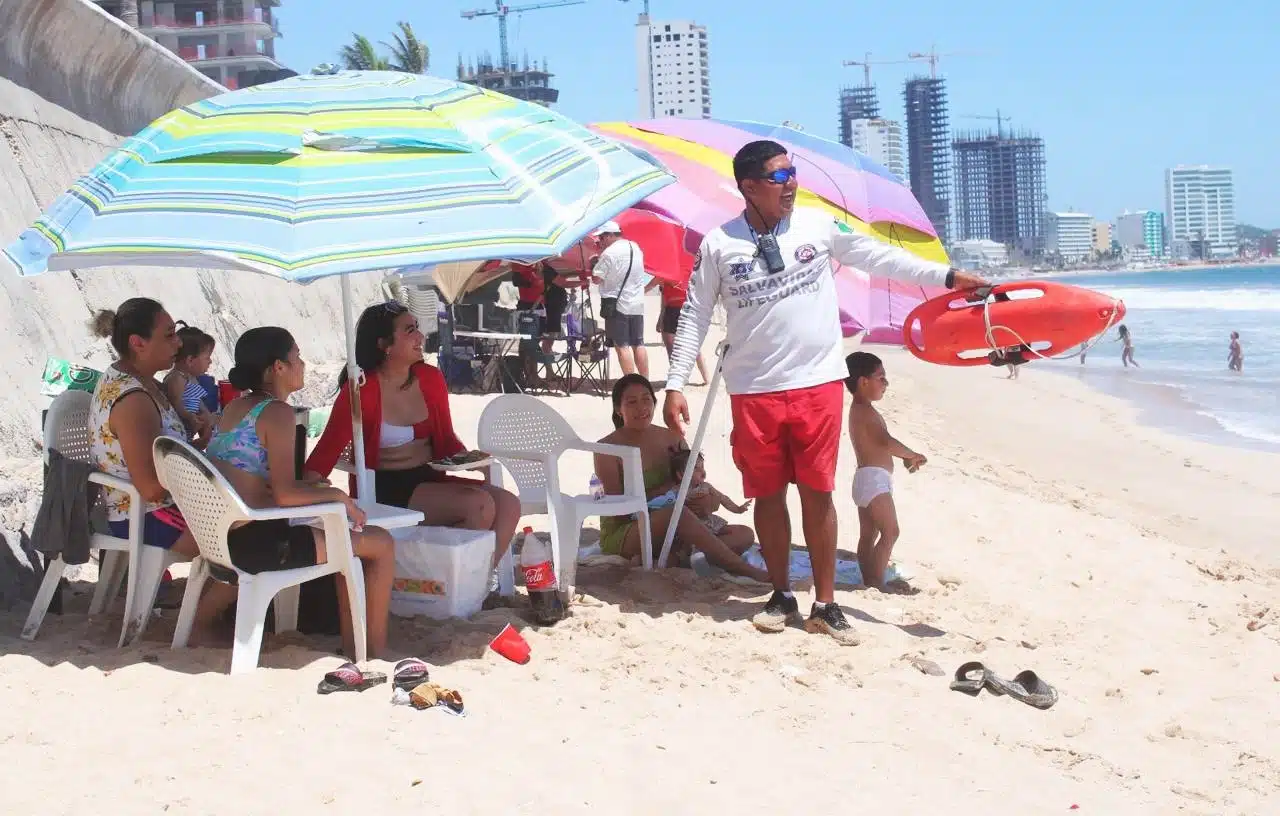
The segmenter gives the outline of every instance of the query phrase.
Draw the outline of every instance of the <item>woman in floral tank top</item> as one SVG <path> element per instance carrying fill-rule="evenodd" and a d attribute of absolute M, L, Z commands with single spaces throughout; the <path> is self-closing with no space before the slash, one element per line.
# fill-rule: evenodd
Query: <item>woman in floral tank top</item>
<path fill-rule="evenodd" d="M 90 405 L 89 426 L 91 452 L 97 466 L 104 472 L 129 480 L 144 500 L 143 543 L 194 556 L 198 551 L 177 508 L 158 480 L 152 455 L 152 444 L 159 435 L 186 440 L 186 429 L 155 378 L 158 373 L 171 368 L 179 346 L 173 319 L 156 300 L 131 297 L 115 311 L 104 310 L 97 313 L 90 327 L 100 336 L 109 339 L 119 359 L 105 370 L 95 389 Z M 111 534 L 122 537 L 129 535 L 130 496 L 117 490 L 105 489 L 104 497 Z"/>

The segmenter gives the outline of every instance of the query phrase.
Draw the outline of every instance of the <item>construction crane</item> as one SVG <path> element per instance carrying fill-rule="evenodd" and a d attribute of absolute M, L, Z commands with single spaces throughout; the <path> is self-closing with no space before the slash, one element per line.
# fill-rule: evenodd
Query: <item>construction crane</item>
<path fill-rule="evenodd" d="M 942 57 L 972 56 L 972 54 L 961 52 L 957 52 L 940 54 L 936 52 L 936 45 L 927 53 L 912 52 L 908 56 L 908 61 L 927 61 L 930 66 L 931 79 L 937 79 L 937 64 Z"/>
<path fill-rule="evenodd" d="M 911 60 L 886 60 L 872 61 L 870 52 L 866 52 L 864 61 L 845 60 L 842 65 L 846 67 L 855 66 L 861 66 L 864 70 L 864 83 L 866 87 L 871 87 L 871 66 L 876 65 L 903 64 L 911 62 Z"/>
<path fill-rule="evenodd" d="M 539 3 L 512 7 L 507 5 L 500 0 L 495 0 L 494 10 L 488 10 L 478 9 L 461 12 L 461 17 L 468 20 L 488 16 L 494 16 L 498 19 L 500 50 L 501 69 L 504 73 L 511 70 L 508 41 L 507 16 L 511 13 L 522 13 L 528 11 L 558 7 L 585 4 L 586 0 L 556 0 L 552 2 Z"/>
<path fill-rule="evenodd" d="M 649 0 L 643 0 L 643 14 L 646 20 L 646 23 L 650 12 L 650 5 Z M 628 2 L 631 0 L 621 0 L 621 2 Z"/>
<path fill-rule="evenodd" d="M 1012 117 L 1003 115 L 998 108 L 995 116 L 977 115 L 963 115 L 956 117 L 961 119 L 982 120 L 993 120 L 997 122 L 997 134 L 999 138 L 1003 138 L 1003 123 L 1006 121 L 1011 121 Z"/>

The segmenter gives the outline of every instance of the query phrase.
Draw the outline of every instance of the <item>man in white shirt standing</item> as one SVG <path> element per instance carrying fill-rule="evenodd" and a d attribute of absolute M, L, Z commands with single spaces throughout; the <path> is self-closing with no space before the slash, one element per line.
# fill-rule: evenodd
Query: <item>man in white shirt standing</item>
<path fill-rule="evenodd" d="M 733 159 L 734 176 L 747 205 L 743 214 L 706 235 L 696 260 L 673 349 L 664 407 L 667 426 L 682 432 L 690 416 L 682 392 L 708 329 L 717 299 L 725 305 L 729 349 L 722 364 L 733 411 L 732 453 L 743 478 L 745 496 L 755 500 L 755 525 L 775 592 L 753 622 L 759 631 L 778 632 L 801 614 L 789 584 L 791 524 L 786 502 L 789 483 L 797 483 L 801 502 L 803 531 L 813 570 L 815 600 L 805 630 L 829 635 L 846 646 L 859 642 L 834 599 L 837 522 L 832 495 L 842 428 L 845 369 L 833 261 L 909 283 L 952 288 L 979 287 L 986 281 L 942 264 L 924 261 L 899 248 L 853 230 L 825 211 L 794 207 L 797 189 L 796 170 L 783 146 L 770 140 L 746 144 Z"/>
<path fill-rule="evenodd" d="M 645 289 L 650 277 L 645 271 L 643 252 L 637 244 L 624 238 L 617 222 L 608 221 L 593 233 L 602 249 L 593 272 L 593 279 L 599 286 L 602 314 L 605 319 L 606 344 L 614 347 L 623 374 L 639 373 L 647 379 L 649 375 L 647 351 L 644 345 L 644 303 Z M 607 305 L 611 300 L 614 305 L 611 311 Z"/>

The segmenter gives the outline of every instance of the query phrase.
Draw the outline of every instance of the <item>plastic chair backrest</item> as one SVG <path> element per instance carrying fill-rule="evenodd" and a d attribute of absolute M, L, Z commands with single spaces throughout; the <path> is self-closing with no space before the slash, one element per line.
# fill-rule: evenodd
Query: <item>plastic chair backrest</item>
<path fill-rule="evenodd" d="M 56 397 L 51 404 L 45 419 L 44 434 L 45 461 L 49 459 L 50 451 L 57 450 L 64 458 L 86 464 L 96 465 L 92 458 L 90 445 L 89 412 L 92 399 L 92 393 L 76 390 L 68 390 Z"/>
<path fill-rule="evenodd" d="M 406 305 L 418 322 L 420 331 L 426 336 L 438 332 L 439 300 L 435 288 L 416 284 L 404 284 L 403 291 Z"/>
<path fill-rule="evenodd" d="M 234 570 L 227 546 L 227 533 L 233 522 L 247 520 L 247 510 L 226 480 L 206 458 L 184 441 L 162 436 L 156 439 L 153 449 L 159 482 L 172 495 L 197 543 L 202 557 L 212 563 Z"/>
<path fill-rule="evenodd" d="M 501 395 L 490 402 L 483 411 L 479 422 L 478 443 L 480 450 L 499 449 L 550 454 L 554 459 L 579 439 L 565 419 L 542 401 L 528 395 Z M 545 488 L 548 478 L 542 463 L 523 460 L 503 460 L 502 464 L 510 471 L 518 486 L 522 491 L 532 488 Z"/>

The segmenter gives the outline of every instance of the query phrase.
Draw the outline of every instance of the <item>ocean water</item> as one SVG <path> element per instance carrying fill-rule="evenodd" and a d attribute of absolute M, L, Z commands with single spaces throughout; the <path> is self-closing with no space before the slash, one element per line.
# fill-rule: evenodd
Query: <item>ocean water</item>
<path fill-rule="evenodd" d="M 1280 266 L 1245 267 L 1073 275 L 1058 280 L 1109 294 L 1124 300 L 1127 310 L 1125 323 L 1132 332 L 1136 359 L 1141 368 L 1123 369 L 1120 359 L 1122 345 L 1114 328 L 1091 349 L 1083 366 L 1077 360 L 1055 361 L 1048 365 L 1104 391 L 1132 400 L 1140 407 L 1144 421 L 1209 441 L 1280 451 Z M 1229 334 L 1239 331 L 1244 353 L 1243 373 L 1227 370 Z"/>

